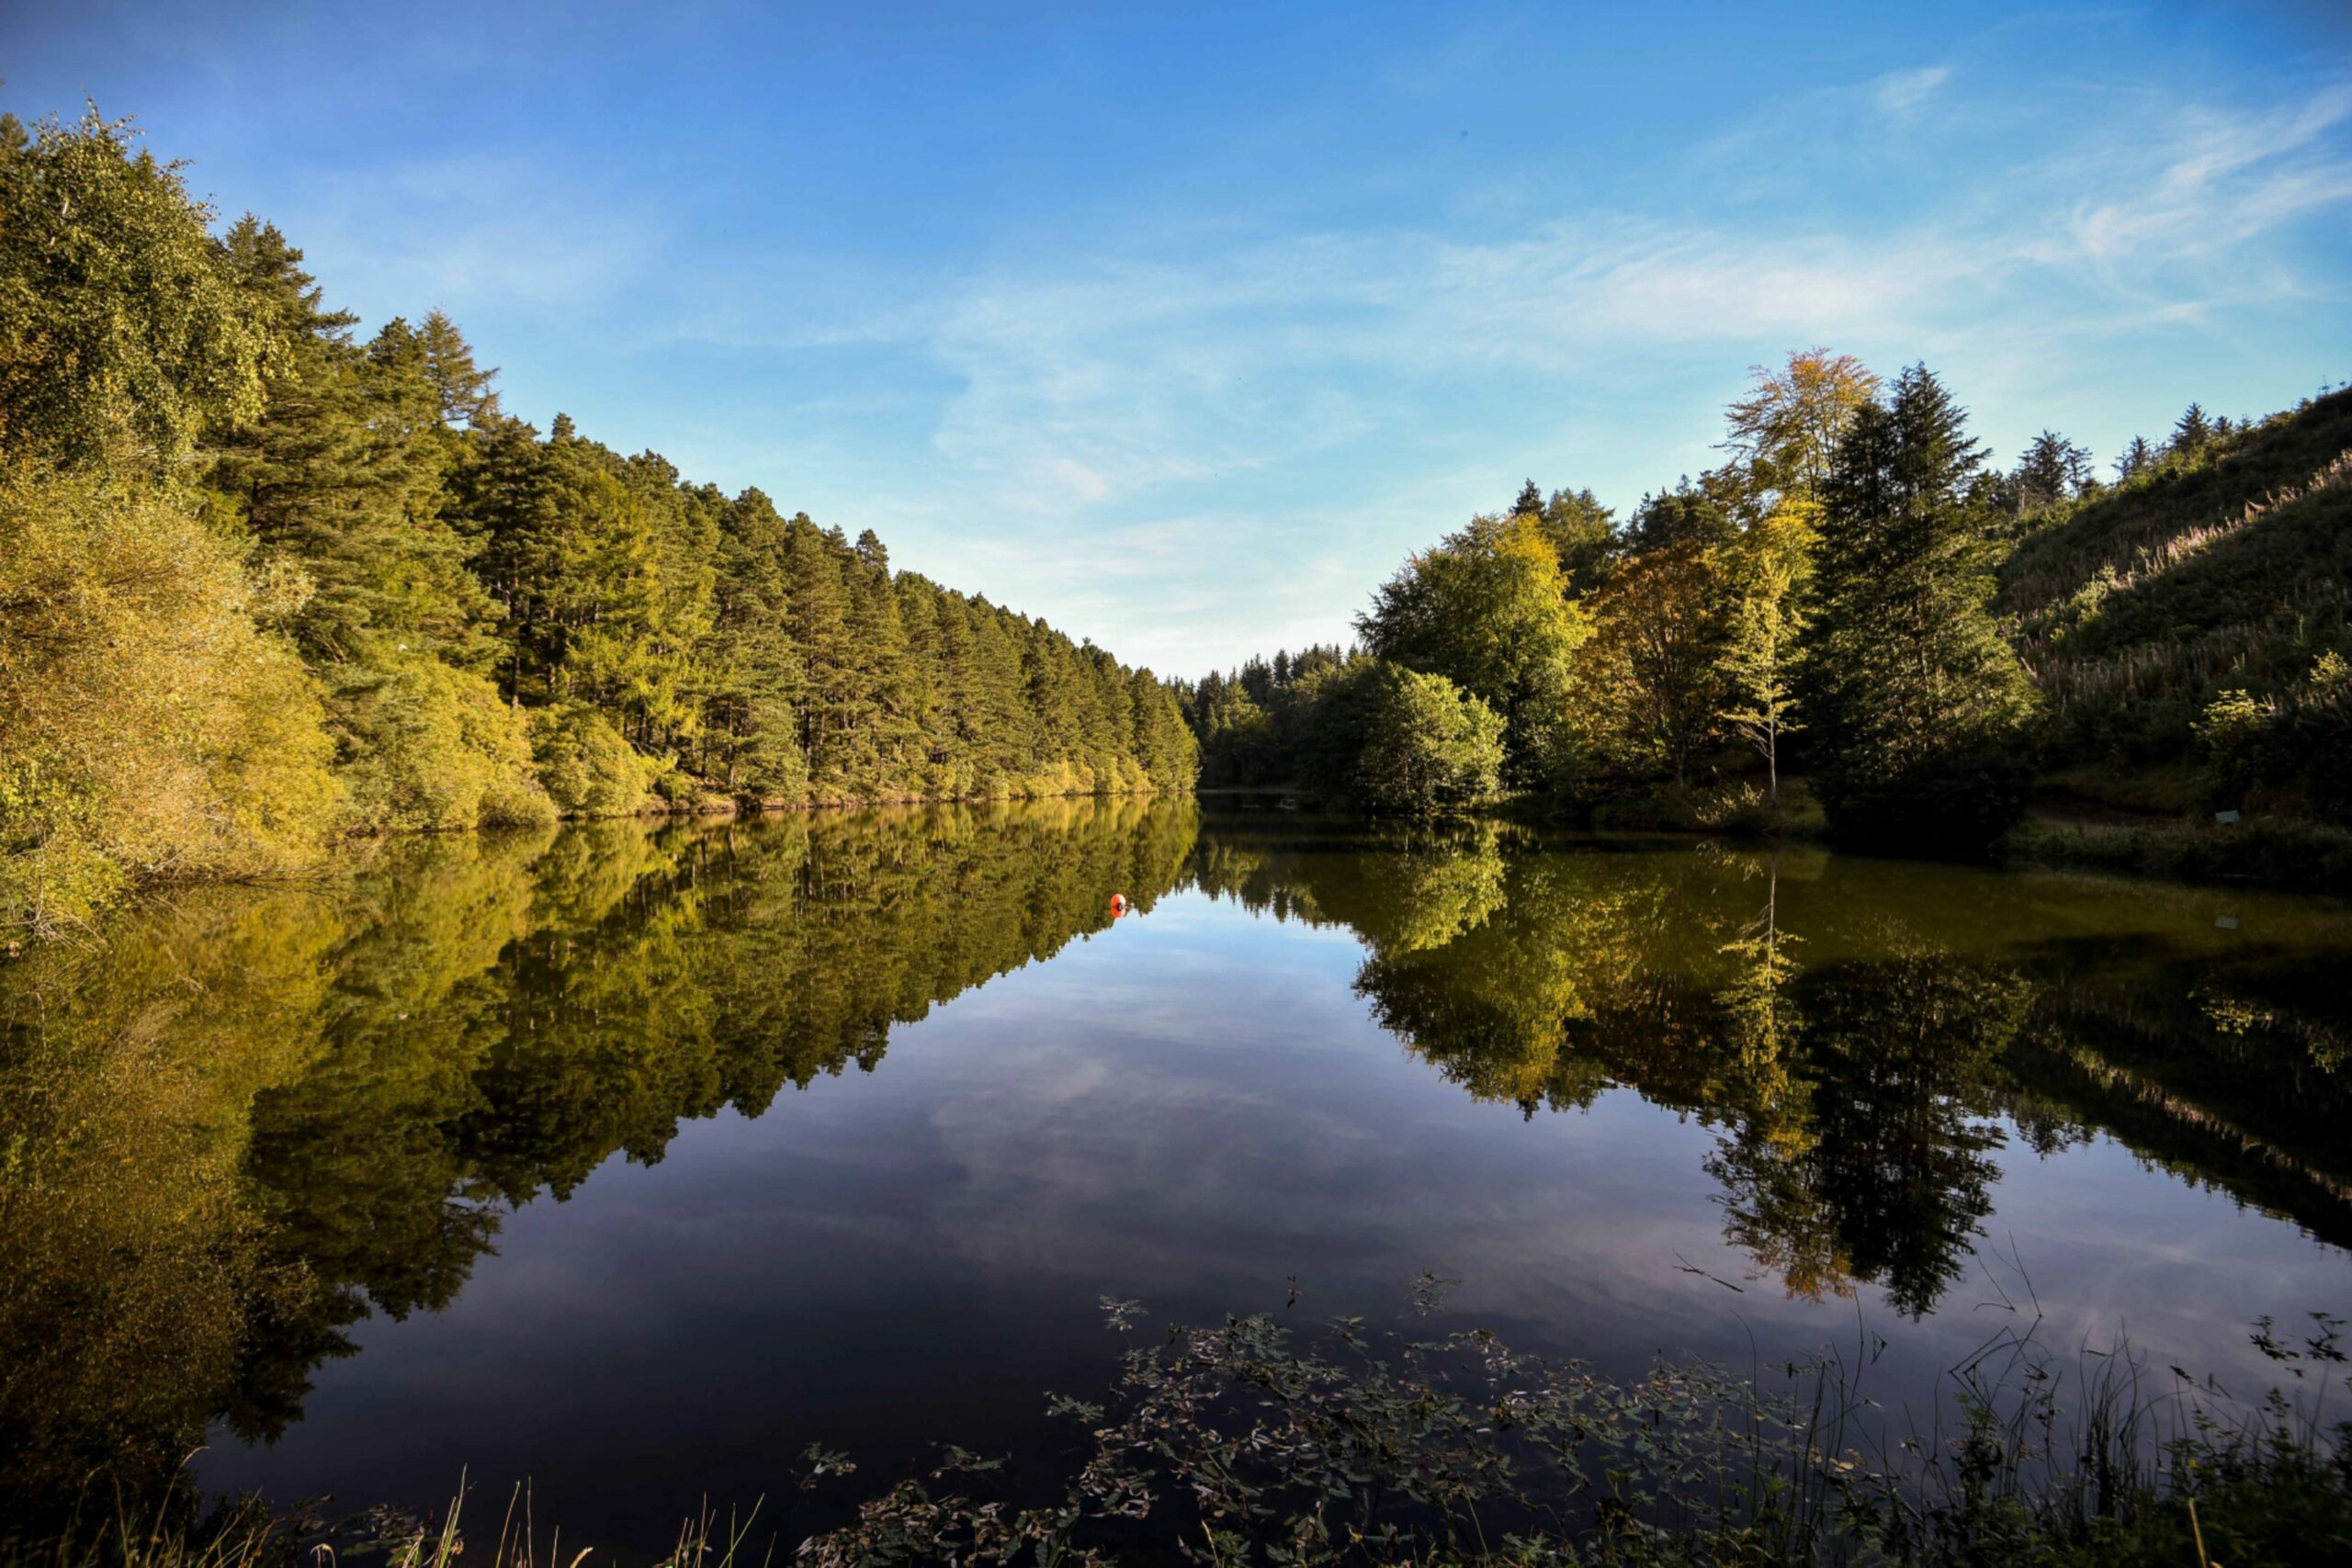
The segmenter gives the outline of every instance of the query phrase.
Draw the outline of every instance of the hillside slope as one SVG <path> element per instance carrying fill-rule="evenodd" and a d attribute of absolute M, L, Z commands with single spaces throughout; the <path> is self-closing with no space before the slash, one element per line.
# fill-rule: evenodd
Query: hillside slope
<path fill-rule="evenodd" d="M 2050 768 L 2171 780 L 2154 794 L 2185 804 L 2194 789 L 2214 805 L 2233 787 L 2267 788 L 2291 808 L 2312 803 L 2309 765 L 2233 782 L 2220 774 L 2200 723 L 2217 697 L 2243 690 L 2261 722 L 2311 716 L 2317 706 L 2343 707 L 2346 693 L 2324 691 L 2326 654 L 2352 655 L 2352 391 L 2340 390 L 2249 427 L 2112 490 L 2027 518 L 2023 535 L 2000 570 L 1996 609 L 2014 617 L 2020 650 L 2050 705 Z"/>

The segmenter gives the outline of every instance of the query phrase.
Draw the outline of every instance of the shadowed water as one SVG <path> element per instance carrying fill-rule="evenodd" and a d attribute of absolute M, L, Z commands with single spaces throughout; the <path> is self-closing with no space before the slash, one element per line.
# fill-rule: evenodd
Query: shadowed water
<path fill-rule="evenodd" d="M 2003 1326 L 2100 1348 L 2125 1327 L 2146 1357 L 2252 1385 L 2278 1374 L 2247 1342 L 2255 1316 L 2350 1310 L 2352 919 L 2339 906 L 2246 894 L 1698 845 L 1601 843 L 1489 825 L 1407 830 L 1118 801 L 568 829 L 555 836 L 404 840 L 333 886 L 188 893 L 77 950 L 42 952 L 0 973 L 0 1510 L 22 1523 L 53 1516 L 99 1473 L 136 1493 L 164 1486 L 193 1447 L 204 1488 L 429 1506 L 469 1478 L 498 1497 L 523 1477 L 568 1540 L 653 1551 L 696 1502 L 761 1497 L 790 1542 L 796 1457 L 820 1440 L 887 1482 L 944 1439 L 988 1450 L 1066 1449 L 1043 1393 L 1097 1392 L 1119 1347 L 1101 1327 L 1098 1296 L 1140 1297 L 1159 1321 L 1250 1310 L 1393 1314 L 1422 1269 L 1455 1278 L 1451 1314 L 1628 1371 L 1657 1352 L 1753 1365 L 1839 1343 L 1890 1406 L 1932 1409 L 1939 1373 Z"/>

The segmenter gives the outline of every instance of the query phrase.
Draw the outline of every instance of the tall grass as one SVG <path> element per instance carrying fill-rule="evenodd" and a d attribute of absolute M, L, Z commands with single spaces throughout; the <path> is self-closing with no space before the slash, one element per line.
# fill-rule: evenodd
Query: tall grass
<path fill-rule="evenodd" d="M 1264 1314 L 1169 1331 L 1128 1350 L 1107 1400 L 1048 1399 L 1076 1439 L 1059 1483 L 1013 1485 L 1002 1461 L 950 1447 L 930 1470 L 855 1502 L 851 1520 L 792 1549 L 804 1568 L 908 1563 L 1099 1565 L 1121 1559 L 1211 1563 L 1807 1564 L 2173 1563 L 2188 1568 L 2352 1562 L 2352 1427 L 2332 1419 L 2328 1400 L 2346 1363 L 2339 1321 L 2319 1314 L 2299 1337 L 2264 1319 L 2252 1336 L 2290 1389 L 2248 1403 L 2177 1368 L 2154 1369 L 2129 1345 L 2055 1347 L 2030 1293 L 1996 1303 L 2007 1321 L 1946 1373 L 1924 1431 L 1897 1421 L 1871 1392 L 1885 1342 L 1859 1325 L 1851 1345 L 1739 1375 L 1714 1365 L 1661 1361 L 1632 1379 L 1512 1350 L 1483 1329 L 1425 1337 L 1347 1317 L 1295 1333 Z M 463 1488 L 437 1523 L 379 1512 L 330 1529 L 244 1505 L 186 1531 L 115 1526 L 51 1548 L 9 1553 L 10 1568 L 316 1568 L 378 1555 L 390 1568 L 580 1568 L 603 1553 L 538 1538 L 526 1489 L 509 1493 L 495 1532 L 468 1540 Z M 759 1508 L 723 1518 L 707 1506 L 686 1519 L 662 1568 L 733 1568 L 772 1559 L 783 1543 L 759 1529 Z M 803 1489 L 833 1484 L 857 1469 L 845 1456 L 811 1448 Z M 1114 1330 L 1141 1335 L 1142 1308 L 1105 1299 Z M 1433 1307 L 1442 1282 L 1423 1277 L 1416 1312 Z"/>
<path fill-rule="evenodd" d="M 436 1518 L 381 1506 L 329 1524 L 306 1509 L 281 1514 L 247 1496 L 193 1521 L 173 1511 L 151 1512 L 113 1497 L 105 1511 L 36 1545 L 13 1540 L 0 1546 L 0 1560 L 16 1568 L 341 1568 L 346 1560 L 388 1568 L 577 1568 L 612 1555 L 594 1547 L 578 1547 L 567 1556 L 560 1528 L 542 1540 L 534 1518 L 529 1484 L 516 1483 L 505 1495 L 495 1533 L 485 1539 L 467 1533 L 469 1493 L 461 1473 L 458 1488 Z M 749 1568 L 773 1561 L 775 1540 L 757 1532 L 761 1506 L 722 1516 L 707 1504 L 681 1522 L 675 1543 L 655 1568 Z"/>
<path fill-rule="evenodd" d="M 2051 761 L 2094 763 L 2110 772 L 2165 763 L 2190 749 L 2194 722 L 2216 694 L 2233 689 L 2277 698 L 2304 680 L 2324 651 L 2352 652 L 2352 395 L 2338 390 L 2191 452 L 2168 455 L 2157 468 L 2098 494 L 2034 513 L 1998 571 L 1997 610 L 2012 617 L 2018 649 L 2047 700 Z"/>

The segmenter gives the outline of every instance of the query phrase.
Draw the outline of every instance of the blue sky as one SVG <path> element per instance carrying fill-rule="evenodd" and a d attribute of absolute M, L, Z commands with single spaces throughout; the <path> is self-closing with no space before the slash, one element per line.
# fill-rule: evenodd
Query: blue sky
<path fill-rule="evenodd" d="M 1592 487 L 1617 507 L 1715 460 L 1721 410 L 1753 364 L 1809 344 L 1939 370 L 2005 459 L 2046 423 L 2110 457 L 2133 433 L 2159 434 L 2191 398 L 2230 414 L 2264 413 L 2352 374 L 2352 6 L 2302 3 L 2054 9 L 1871 5 L 945 6 L 65 6 L 0 0 L 0 105 L 133 115 L 225 213 L 256 210 L 305 247 L 332 299 L 376 321 L 447 308 L 502 375 L 508 407 L 543 425 L 560 409 L 615 447 L 661 449 L 695 478 L 761 488 L 822 522 L 878 530 L 898 563 L 1034 613 L 1164 671 L 1194 673 L 1259 649 L 1334 637 L 1405 553 L 1536 480 Z"/>

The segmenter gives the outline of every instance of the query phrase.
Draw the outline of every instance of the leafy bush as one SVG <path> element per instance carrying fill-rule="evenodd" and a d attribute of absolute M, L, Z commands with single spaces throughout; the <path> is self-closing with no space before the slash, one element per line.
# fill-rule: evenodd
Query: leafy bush
<path fill-rule="evenodd" d="M 2209 807 L 2233 809 L 2253 805 L 2258 797 L 2287 795 L 2325 819 L 2352 822 L 2352 663 L 2331 649 L 2315 660 L 2306 676 L 2276 696 L 2259 696 L 2242 687 L 2224 691 L 2209 702 L 2191 729 L 2204 754 L 2202 784 Z"/>
<path fill-rule="evenodd" d="M 1486 703 L 1459 690 L 1449 679 L 1375 660 L 1364 660 L 1317 673 L 1300 684 L 1287 712 L 1297 731 L 1292 749 L 1303 785 L 1313 794 L 1379 812 L 1427 816 L 1484 801 L 1498 790 L 1505 754 L 1504 721 Z"/>
<path fill-rule="evenodd" d="M 558 808 L 567 816 L 601 817 L 632 815 L 649 808 L 656 767 L 635 750 L 601 713 L 584 704 L 571 703 L 542 709 L 533 715 L 532 742 L 542 784 Z"/>
<path fill-rule="evenodd" d="M 558 807 L 534 774 L 530 719 L 502 700 L 488 680 L 432 659 L 409 657 L 382 667 L 348 670 L 333 698 L 334 723 L 345 759 L 340 771 L 350 791 L 351 822 L 360 830 L 442 830 L 541 824 L 554 820 Z"/>
<path fill-rule="evenodd" d="M 1446 678 L 1381 664 L 1369 678 L 1374 685 L 1367 731 L 1354 768 L 1354 787 L 1361 798 L 1374 809 L 1423 815 L 1485 800 L 1498 790 L 1505 754 L 1503 721 L 1486 703 L 1459 690 Z"/>
<path fill-rule="evenodd" d="M 240 554 L 168 493 L 126 483 L 17 467 L 0 472 L 0 929 L 46 932 L 85 920 L 135 879 L 284 873 L 322 856 L 342 799 L 320 703 L 289 648 L 255 626 Z"/>

